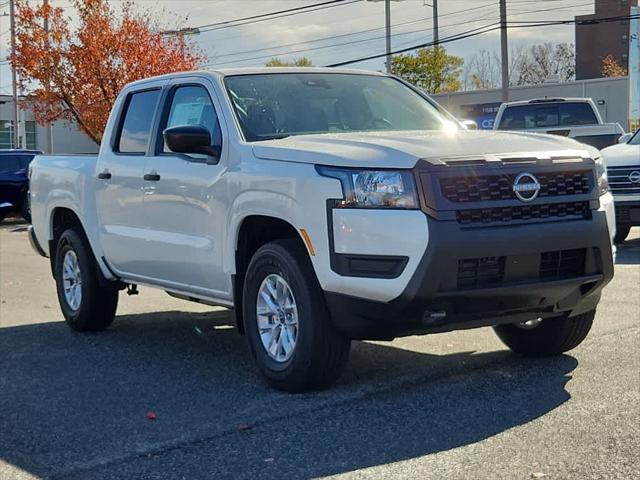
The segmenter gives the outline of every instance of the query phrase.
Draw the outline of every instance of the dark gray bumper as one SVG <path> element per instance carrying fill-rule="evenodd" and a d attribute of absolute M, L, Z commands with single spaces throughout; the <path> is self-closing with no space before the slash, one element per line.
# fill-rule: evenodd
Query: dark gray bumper
<path fill-rule="evenodd" d="M 563 314 L 576 315 L 595 308 L 599 300 L 602 288 L 613 278 L 613 257 L 605 213 L 594 211 L 590 220 L 539 223 L 506 227 L 466 228 L 456 222 L 436 220 L 428 217 L 429 245 L 416 271 L 404 292 L 399 297 L 388 303 L 377 302 L 329 292 L 325 294 L 334 323 L 338 329 L 351 338 L 370 339 L 385 339 L 414 334 L 438 332 L 525 321 L 536 318 L 552 318 Z M 580 252 L 581 268 L 569 269 L 561 263 L 563 252 Z M 482 267 L 476 268 L 476 276 L 470 284 L 463 270 L 467 262 L 490 264 L 486 272 L 478 272 Z"/>

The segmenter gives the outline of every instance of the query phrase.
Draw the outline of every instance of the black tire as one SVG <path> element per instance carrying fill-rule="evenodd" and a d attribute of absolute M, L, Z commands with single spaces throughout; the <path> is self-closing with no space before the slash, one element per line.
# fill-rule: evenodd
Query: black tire
<path fill-rule="evenodd" d="M 332 325 L 322 292 L 304 246 L 297 240 L 278 240 L 262 246 L 252 258 L 246 273 L 243 292 L 243 305 L 244 327 L 250 350 L 260 370 L 270 385 L 278 389 L 290 392 L 302 392 L 326 388 L 337 380 L 347 360 L 350 348 L 350 340 L 338 333 Z M 257 320 L 257 298 L 262 281 L 272 274 L 280 276 L 288 283 L 296 303 L 298 314 L 297 338 L 293 352 L 288 360 L 280 362 L 270 357 L 260 338 Z"/>
<path fill-rule="evenodd" d="M 58 241 L 55 262 L 55 274 L 58 298 L 66 322 L 75 331 L 101 331 L 110 325 L 114 318 L 118 301 L 118 292 L 116 288 L 102 286 L 99 279 L 96 261 L 83 233 L 78 228 L 72 228 L 63 232 Z M 74 252 L 80 272 L 80 285 L 81 297 L 78 307 L 74 309 L 66 299 L 65 294 L 63 276 L 63 266 L 65 257 L 68 252 Z"/>
<path fill-rule="evenodd" d="M 617 244 L 621 244 L 625 241 L 629 234 L 630 233 L 631 225 L 625 224 L 617 224 L 616 227 L 616 234 L 614 238 L 614 243 Z"/>
<path fill-rule="evenodd" d="M 592 326 L 595 315 L 595 309 L 583 314 L 572 317 L 562 317 L 543 320 L 539 325 L 531 329 L 524 329 L 513 324 L 496 326 L 494 330 L 502 342 L 513 351 L 524 356 L 547 356 L 558 355 L 576 347 L 585 339 Z"/>

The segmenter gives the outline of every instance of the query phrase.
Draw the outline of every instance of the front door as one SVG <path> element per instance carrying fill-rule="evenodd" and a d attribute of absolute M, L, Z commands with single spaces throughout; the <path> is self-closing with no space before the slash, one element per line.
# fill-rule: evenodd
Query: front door
<path fill-rule="evenodd" d="M 96 200 L 100 242 L 109 265 L 120 275 L 138 274 L 142 267 L 138 253 L 146 247 L 146 233 L 143 224 L 143 188 L 145 184 L 143 179 L 147 152 L 154 118 L 162 92 L 159 87 L 130 92 L 122 101 L 121 112 L 117 121 L 115 138 L 111 144 L 110 139 L 106 139 L 100 153 L 95 172 Z"/>
<path fill-rule="evenodd" d="M 148 241 L 145 247 L 145 264 L 148 268 L 146 275 L 164 285 L 218 298 L 228 298 L 229 283 L 222 271 L 222 243 L 226 206 L 221 202 L 225 197 L 221 179 L 224 168 L 225 149 L 222 142 L 223 134 L 218 118 L 214 92 L 206 80 L 196 79 L 192 82 L 181 77 L 180 82 L 174 82 L 169 88 L 159 126 L 154 155 L 148 157 L 145 169 L 145 176 L 148 180 L 144 188 L 145 223 Z M 171 152 L 165 144 L 161 132 L 167 127 L 195 124 L 206 126 L 210 132 L 212 146 L 222 147 L 220 159 L 210 159 L 206 155 L 192 154 L 188 155 Z"/>

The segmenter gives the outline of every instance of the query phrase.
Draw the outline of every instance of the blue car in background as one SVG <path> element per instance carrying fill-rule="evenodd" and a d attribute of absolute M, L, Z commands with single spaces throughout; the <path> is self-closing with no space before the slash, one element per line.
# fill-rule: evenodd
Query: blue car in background
<path fill-rule="evenodd" d="M 30 221 L 30 215 L 28 195 L 29 189 L 28 170 L 29 164 L 35 156 L 43 152 L 32 150 L 27 150 L 12 149 L 8 150 L 0 150 L 0 223 L 8 214 L 20 214 L 25 220 Z"/>

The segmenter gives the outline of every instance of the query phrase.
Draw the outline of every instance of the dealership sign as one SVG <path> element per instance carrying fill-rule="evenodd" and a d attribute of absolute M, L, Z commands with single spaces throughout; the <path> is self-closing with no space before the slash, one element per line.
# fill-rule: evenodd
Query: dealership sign
<path fill-rule="evenodd" d="M 466 119 L 473 120 L 477 123 L 479 128 L 482 129 L 489 130 L 493 128 L 494 119 L 501 104 L 500 102 L 492 102 L 494 103 L 489 103 L 466 105 L 461 105 L 460 109 L 462 113 L 462 118 Z"/>

